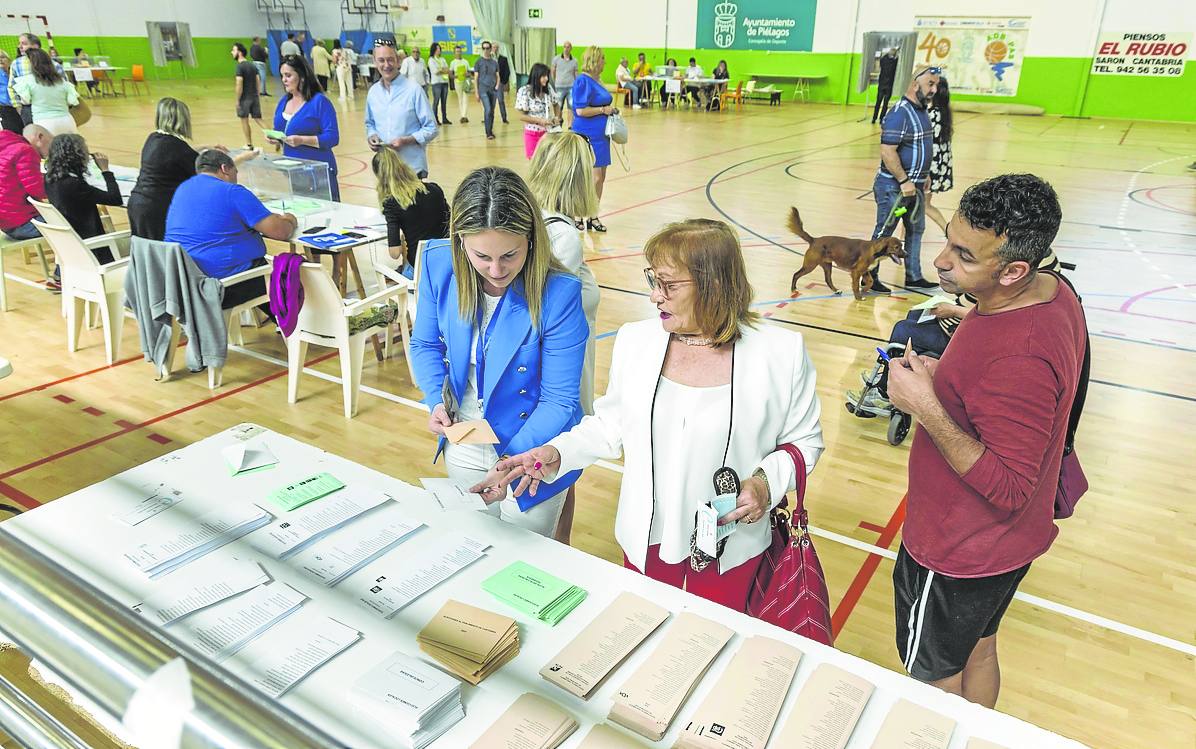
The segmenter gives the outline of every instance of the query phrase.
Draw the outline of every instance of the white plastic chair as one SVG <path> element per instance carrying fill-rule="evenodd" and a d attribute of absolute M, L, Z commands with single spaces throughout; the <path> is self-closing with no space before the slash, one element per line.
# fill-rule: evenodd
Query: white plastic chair
<path fill-rule="evenodd" d="M 393 299 L 398 305 L 400 318 L 406 313 L 407 289 L 405 285 L 386 288 L 360 300 L 346 303 L 330 276 L 319 263 L 304 263 L 300 268 L 301 281 L 304 291 L 304 302 L 299 314 L 295 330 L 286 340 L 288 351 L 288 403 L 297 402 L 299 380 L 309 343 L 339 349 L 345 416 L 351 418 L 356 415 L 366 339 L 378 333 L 387 334 L 386 351 L 388 356 L 390 345 L 389 325 L 377 325 L 353 334 L 349 334 L 349 317 L 368 310 L 375 304 Z"/>
<path fill-rule="evenodd" d="M 244 345 L 241 323 L 242 312 L 254 314 L 254 310 L 261 305 L 269 302 L 268 292 L 223 311 L 229 343 L 235 345 Z M 170 347 L 160 373 L 160 382 L 168 381 L 171 377 L 176 354 L 177 354 L 182 330 L 177 321 L 172 318 Z M 222 284 L 226 288 L 238 283 L 259 277 L 268 278 L 272 271 L 272 264 L 253 268 L 220 280 Z M 221 386 L 222 382 L 223 367 L 208 367 L 209 389 L 215 389 Z M 272 260 L 271 256 L 267 256 L 267 261 Z"/>
<path fill-rule="evenodd" d="M 0 233 L 0 311 L 7 312 L 9 308 L 6 285 L 7 281 L 7 275 L 4 268 L 4 252 L 11 249 L 17 249 L 23 252 L 30 249 L 35 250 L 42 259 L 42 263 L 46 278 L 50 275 L 42 247 L 44 241 L 42 237 L 37 237 L 32 239 L 20 240 L 11 239 Z"/>
<path fill-rule="evenodd" d="M 104 334 L 107 362 L 110 366 L 119 358 L 123 317 L 124 278 L 129 258 L 123 257 L 106 264 L 100 264 L 91 251 L 91 246 L 68 227 L 56 226 L 34 220 L 34 224 L 54 251 L 61 268 L 62 297 L 67 317 L 67 345 L 69 353 L 77 351 L 84 302 L 95 303 L 99 309 Z M 111 240 L 115 235 L 103 235 Z"/>
<path fill-rule="evenodd" d="M 422 272 L 423 256 L 426 246 L 426 240 L 421 240 L 417 245 L 413 279 L 408 279 L 397 270 L 391 268 L 389 264 L 379 253 L 386 252 L 385 246 L 378 242 L 371 245 L 371 260 L 377 281 L 378 290 L 402 286 L 409 290 L 405 302 L 400 308 L 404 313 L 396 317 L 395 324 L 399 330 L 411 382 L 415 383 L 414 369 L 410 354 L 410 345 L 411 331 L 415 320 L 418 297 L 418 280 Z"/>
<path fill-rule="evenodd" d="M 131 232 L 126 230 L 114 231 L 94 237 L 79 240 L 90 248 L 107 246 L 111 249 L 114 260 L 128 256 Z M 29 196 L 29 201 L 39 212 L 44 222 L 59 227 L 70 227 L 69 222 L 57 208 L 48 202 L 41 202 Z M 106 227 L 111 224 L 111 219 L 101 213 L 101 220 Z"/>

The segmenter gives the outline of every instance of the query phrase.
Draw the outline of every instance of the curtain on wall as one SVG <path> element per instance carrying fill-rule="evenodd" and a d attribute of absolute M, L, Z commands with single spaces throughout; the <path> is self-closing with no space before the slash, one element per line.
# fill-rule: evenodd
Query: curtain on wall
<path fill-rule="evenodd" d="M 498 41 L 508 49 L 512 49 L 515 40 L 514 21 L 516 9 L 515 0 L 470 0 L 470 5 L 475 17 L 480 32 L 483 39 Z"/>
<path fill-rule="evenodd" d="M 865 32 L 862 43 L 861 63 L 857 85 L 857 91 L 863 93 L 876 79 L 876 58 L 878 52 L 893 47 L 897 47 L 899 61 L 894 83 L 894 91 L 899 97 L 908 85 L 912 70 L 917 38 L 914 32 Z"/>
<path fill-rule="evenodd" d="M 518 27 L 516 31 L 516 40 L 512 62 L 517 73 L 526 75 L 534 64 L 538 62 L 548 65 L 554 56 L 556 47 L 556 28 L 526 27 Z"/>

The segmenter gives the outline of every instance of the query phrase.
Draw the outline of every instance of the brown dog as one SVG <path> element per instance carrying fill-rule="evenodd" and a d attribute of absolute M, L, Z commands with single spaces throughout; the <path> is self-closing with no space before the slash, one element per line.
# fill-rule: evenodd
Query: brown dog
<path fill-rule="evenodd" d="M 853 295 L 858 301 L 872 286 L 871 274 L 867 272 L 877 258 L 886 254 L 898 264 L 906 255 L 901 241 L 893 237 L 887 237 L 870 240 L 855 239 L 831 235 L 814 238 L 805 231 L 797 207 L 791 207 L 788 223 L 790 231 L 808 242 L 810 246 L 804 257 L 803 266 L 792 276 L 791 291 L 796 291 L 799 279 L 821 265 L 824 271 L 826 283 L 835 293 L 841 293 L 832 282 L 831 268 L 832 264 L 851 273 Z"/>

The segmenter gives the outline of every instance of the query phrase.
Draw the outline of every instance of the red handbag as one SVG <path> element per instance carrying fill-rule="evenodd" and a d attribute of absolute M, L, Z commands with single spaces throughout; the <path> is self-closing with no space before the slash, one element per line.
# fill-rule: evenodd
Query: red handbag
<path fill-rule="evenodd" d="M 770 515 L 772 531 L 771 543 L 764 553 L 749 596 L 747 614 L 820 643 L 833 646 L 833 638 L 828 591 L 823 571 L 807 528 L 807 513 L 804 507 L 806 476 L 804 457 L 796 447 L 786 444 L 777 448 L 786 452 L 794 462 L 796 477 L 795 508 L 791 513 L 787 511 L 787 499 L 783 499 Z M 792 526 L 791 519 L 796 519 L 797 533 Z"/>

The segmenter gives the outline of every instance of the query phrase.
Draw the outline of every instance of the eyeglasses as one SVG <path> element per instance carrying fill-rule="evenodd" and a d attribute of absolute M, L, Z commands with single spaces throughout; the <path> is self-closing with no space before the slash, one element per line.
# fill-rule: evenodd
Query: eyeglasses
<path fill-rule="evenodd" d="M 374 42 L 375 46 L 379 46 L 395 48 L 396 44 L 395 40 L 391 39 L 376 39 Z"/>
<path fill-rule="evenodd" d="M 917 77 L 920 77 L 927 74 L 934 75 L 942 75 L 943 69 L 937 66 L 927 68 L 920 73 L 919 73 Z"/>
<path fill-rule="evenodd" d="M 489 51 L 492 49 L 491 45 L 482 45 L 482 50 L 485 51 Z"/>
<path fill-rule="evenodd" d="M 669 280 L 662 280 L 658 279 L 653 269 L 649 267 L 644 269 L 645 279 L 650 290 L 659 290 L 665 300 L 670 299 L 675 287 L 680 285 L 696 283 L 694 279 Z"/>

